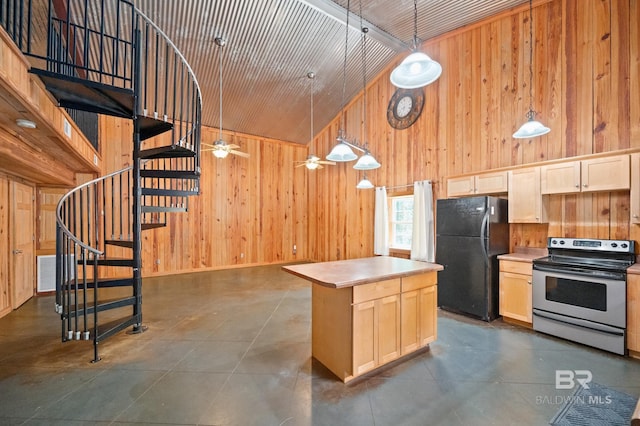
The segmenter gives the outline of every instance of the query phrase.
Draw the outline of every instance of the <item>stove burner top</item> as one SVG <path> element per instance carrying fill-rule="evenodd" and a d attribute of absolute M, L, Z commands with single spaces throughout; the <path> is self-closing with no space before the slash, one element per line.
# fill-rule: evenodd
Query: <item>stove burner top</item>
<path fill-rule="evenodd" d="M 577 239 L 550 237 L 548 241 L 549 256 L 533 260 L 534 264 L 551 266 L 559 268 L 577 268 L 603 271 L 626 272 L 626 269 L 635 263 L 635 242 L 627 240 L 611 240 Z"/>

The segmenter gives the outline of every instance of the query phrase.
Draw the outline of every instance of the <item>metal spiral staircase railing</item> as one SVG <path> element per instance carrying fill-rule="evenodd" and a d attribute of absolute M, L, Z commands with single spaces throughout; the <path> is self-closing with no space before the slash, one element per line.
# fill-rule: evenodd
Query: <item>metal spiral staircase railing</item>
<path fill-rule="evenodd" d="M 164 226 L 170 213 L 187 211 L 188 197 L 199 193 L 200 160 L 201 92 L 194 73 L 178 49 L 165 34 L 130 2 L 125 0 L 5 0 L 0 7 L 0 22 L 32 65 L 31 72 L 39 76 L 62 107 L 132 119 L 132 166 L 86 183 L 70 191 L 59 201 L 57 214 L 56 285 L 56 310 L 62 318 L 62 341 L 93 340 L 94 362 L 99 360 L 98 345 L 107 338 L 129 327 L 135 332 L 142 332 L 142 230 Z"/>

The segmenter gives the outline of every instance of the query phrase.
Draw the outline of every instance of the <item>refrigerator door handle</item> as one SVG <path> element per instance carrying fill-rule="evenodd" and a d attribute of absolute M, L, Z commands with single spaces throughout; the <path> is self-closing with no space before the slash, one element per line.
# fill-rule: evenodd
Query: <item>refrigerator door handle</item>
<path fill-rule="evenodd" d="M 486 237 L 487 235 L 487 229 L 489 217 L 489 213 L 490 212 L 486 211 L 482 221 L 481 227 L 481 231 L 480 236 L 482 248 L 484 255 L 484 261 L 486 265 L 488 262 L 488 250 Z"/>

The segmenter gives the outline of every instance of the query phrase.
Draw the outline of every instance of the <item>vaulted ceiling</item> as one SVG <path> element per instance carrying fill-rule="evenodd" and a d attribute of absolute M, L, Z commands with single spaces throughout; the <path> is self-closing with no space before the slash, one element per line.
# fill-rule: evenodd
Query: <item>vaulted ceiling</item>
<path fill-rule="evenodd" d="M 410 51 L 414 32 L 414 4 L 412 0 L 133 0 L 134 4 L 163 30 L 182 52 L 194 70 L 203 92 L 203 121 L 206 126 L 218 127 L 220 121 L 219 56 L 222 52 L 222 129 L 302 144 L 309 143 L 311 131 L 311 87 L 314 93 L 314 133 L 326 126 L 363 87 L 361 24 L 369 29 L 366 46 L 366 75 L 368 80 L 377 75 L 397 57 Z M 527 0 L 417 0 L 417 34 L 419 40 L 424 41 L 499 13 L 527 2 Z M 222 50 L 214 42 L 215 37 L 223 37 L 228 44 Z M 311 71 L 317 74 L 312 85 L 306 74 Z M 345 29 L 347 20 L 349 25 L 348 35 Z M 448 64 L 442 64 L 444 74 Z M 345 47 L 347 59 L 345 68 Z"/>

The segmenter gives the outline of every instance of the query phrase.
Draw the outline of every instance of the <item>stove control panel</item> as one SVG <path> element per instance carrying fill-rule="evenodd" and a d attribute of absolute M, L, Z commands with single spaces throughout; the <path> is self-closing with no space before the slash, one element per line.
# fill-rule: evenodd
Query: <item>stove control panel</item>
<path fill-rule="evenodd" d="M 548 237 L 548 248 L 556 248 L 580 250 L 599 251 L 627 253 L 635 253 L 634 241 L 628 240 L 617 240 L 595 239 L 578 239 L 570 238 Z"/>

